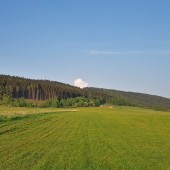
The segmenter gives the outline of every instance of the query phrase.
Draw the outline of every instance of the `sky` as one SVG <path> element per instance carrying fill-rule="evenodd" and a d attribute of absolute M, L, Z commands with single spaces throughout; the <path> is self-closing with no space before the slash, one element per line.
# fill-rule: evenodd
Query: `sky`
<path fill-rule="evenodd" d="M 47 0 L 0 0 L 0 74 L 12 75 L 36 79 L 47 79 L 67 83 L 73 85 L 77 82 L 85 86 L 105 88 L 144 93 L 152 94 L 170 98 L 170 18 L 170 0 Z"/>

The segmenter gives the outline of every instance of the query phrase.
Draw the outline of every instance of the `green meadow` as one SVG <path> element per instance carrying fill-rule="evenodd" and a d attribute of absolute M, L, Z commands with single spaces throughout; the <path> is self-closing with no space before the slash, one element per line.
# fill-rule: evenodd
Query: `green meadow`
<path fill-rule="evenodd" d="M 170 169 L 170 112 L 162 112 L 144 109 L 128 107 L 98 108 L 57 109 L 47 108 L 49 109 L 27 108 L 14 108 L 0 107 L 0 170 L 47 170 L 65 169 L 80 170 L 82 169 L 87 170 L 97 169 L 106 170 L 112 169 L 125 170 L 166 170 Z"/>

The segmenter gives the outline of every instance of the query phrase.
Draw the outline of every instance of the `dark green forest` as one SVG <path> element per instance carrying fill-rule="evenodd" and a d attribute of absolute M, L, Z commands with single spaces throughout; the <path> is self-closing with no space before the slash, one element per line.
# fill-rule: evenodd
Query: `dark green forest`
<path fill-rule="evenodd" d="M 0 75 L 0 104 L 9 104 L 13 106 L 26 106 L 35 107 L 37 106 L 36 101 L 43 101 L 40 106 L 43 107 L 80 107 L 95 106 L 99 106 L 105 104 L 124 106 L 132 106 L 148 108 L 152 108 L 158 110 L 170 110 L 170 99 L 165 98 L 163 97 L 146 94 L 121 91 L 97 88 L 87 88 L 81 89 L 77 87 L 62 83 L 54 81 L 46 80 L 36 80 L 19 77 L 6 75 Z M 27 100 L 31 101 L 33 102 L 27 102 Z"/>

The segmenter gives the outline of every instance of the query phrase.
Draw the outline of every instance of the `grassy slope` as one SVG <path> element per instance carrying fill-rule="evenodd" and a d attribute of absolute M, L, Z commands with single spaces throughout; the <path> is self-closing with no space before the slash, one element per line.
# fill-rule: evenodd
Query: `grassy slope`
<path fill-rule="evenodd" d="M 35 169 L 134 169 L 138 170 L 141 169 L 163 169 L 161 170 L 170 169 L 170 154 L 169 150 L 170 146 L 170 113 L 166 112 L 157 112 L 150 110 L 136 108 L 122 107 L 114 107 L 113 109 L 101 108 L 87 108 L 81 109 L 77 112 L 52 113 L 36 115 L 31 116 L 24 119 L 2 122 L 0 124 L 0 169 L 20 170 Z"/>

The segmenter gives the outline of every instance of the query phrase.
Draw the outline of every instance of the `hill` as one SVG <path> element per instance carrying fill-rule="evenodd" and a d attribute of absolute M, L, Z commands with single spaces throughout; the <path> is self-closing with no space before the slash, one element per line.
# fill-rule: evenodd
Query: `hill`
<path fill-rule="evenodd" d="M 162 110 L 164 108 L 170 109 L 170 99 L 163 97 L 154 95 L 139 93 L 133 92 L 129 92 L 114 90 L 110 89 L 94 88 L 88 88 L 89 91 L 95 93 L 102 94 L 107 96 L 111 96 L 114 97 L 110 99 L 112 99 L 117 97 L 119 98 L 123 98 L 125 100 L 129 101 L 129 102 L 134 104 L 139 107 L 151 108 L 155 107 L 155 109 L 160 107 L 161 108 L 162 106 Z"/>
<path fill-rule="evenodd" d="M 12 98 L 22 98 L 34 100 L 42 100 L 40 101 L 53 99 L 55 98 L 59 100 L 80 97 L 95 99 L 99 100 L 101 104 L 107 103 L 115 105 L 124 105 L 141 107 L 150 108 L 154 108 L 159 110 L 170 109 L 170 99 L 158 96 L 146 94 L 129 92 L 114 90 L 98 88 L 88 88 L 80 89 L 80 88 L 59 82 L 47 80 L 37 80 L 20 77 L 14 76 L 4 75 L 0 75 L 0 101 L 2 100 L 4 95 L 10 96 Z"/>

